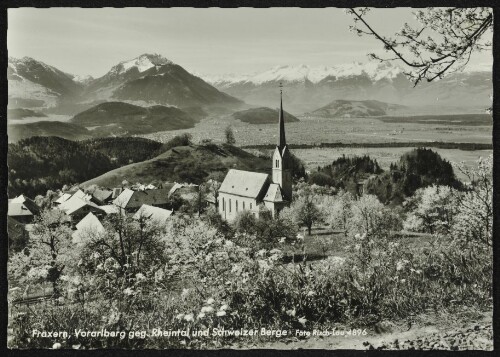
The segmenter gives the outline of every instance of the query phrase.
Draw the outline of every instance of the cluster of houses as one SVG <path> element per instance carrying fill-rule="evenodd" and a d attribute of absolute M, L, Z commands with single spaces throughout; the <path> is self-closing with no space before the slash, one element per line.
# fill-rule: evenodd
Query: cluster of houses
<path fill-rule="evenodd" d="M 86 192 L 79 188 L 61 193 L 59 197 L 52 202 L 52 209 L 57 209 L 64 213 L 73 230 L 72 238 L 74 243 L 82 242 L 83 233 L 104 231 L 104 227 L 101 221 L 106 216 L 114 214 L 121 214 L 128 215 L 137 220 L 146 218 L 159 223 L 164 223 L 174 213 L 169 207 L 172 195 L 176 194 L 181 198 L 189 201 L 196 197 L 199 187 L 193 184 L 163 183 L 160 188 L 153 185 L 144 185 L 138 184 L 129 188 L 116 188 L 110 189 L 96 188 Z M 30 198 L 21 195 L 8 201 L 8 217 L 9 235 L 12 239 L 11 234 L 28 234 L 32 229 L 32 223 L 34 219 L 41 211 L 40 207 Z"/>

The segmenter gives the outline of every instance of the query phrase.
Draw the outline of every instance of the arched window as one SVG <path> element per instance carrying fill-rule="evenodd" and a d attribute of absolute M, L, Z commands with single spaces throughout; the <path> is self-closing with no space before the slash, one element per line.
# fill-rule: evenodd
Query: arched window
<path fill-rule="evenodd" d="M 245 201 L 243 201 L 242 204 L 242 209 L 245 210 Z"/>
<path fill-rule="evenodd" d="M 279 168 L 279 160 L 276 160 L 276 168 Z"/>
<path fill-rule="evenodd" d="M 238 202 L 239 201 L 235 200 L 235 209 L 237 213 L 238 211 Z"/>
<path fill-rule="evenodd" d="M 231 199 L 229 199 L 229 211 L 230 213 L 232 208 L 231 205 L 232 207 L 231 203 Z"/>

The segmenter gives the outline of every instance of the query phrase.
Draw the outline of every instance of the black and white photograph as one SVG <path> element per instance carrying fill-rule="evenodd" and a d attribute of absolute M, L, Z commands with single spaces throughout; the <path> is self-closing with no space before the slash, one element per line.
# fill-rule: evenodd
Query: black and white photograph
<path fill-rule="evenodd" d="M 7 349 L 87 350 L 102 349 L 205 350 L 408 350 L 493 351 L 493 9 L 488 7 L 222 8 L 216 7 L 124 8 L 21 7 L 7 9 L 7 171 L 7 272 Z"/>

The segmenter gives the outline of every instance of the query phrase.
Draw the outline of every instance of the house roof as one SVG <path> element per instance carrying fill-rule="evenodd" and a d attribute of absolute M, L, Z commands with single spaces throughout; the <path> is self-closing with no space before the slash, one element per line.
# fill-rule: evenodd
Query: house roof
<path fill-rule="evenodd" d="M 112 203 L 122 208 L 140 208 L 143 204 L 154 205 L 162 205 L 168 203 L 169 188 L 164 188 L 160 189 L 139 191 L 134 191 L 129 189 L 125 189 Z"/>
<path fill-rule="evenodd" d="M 120 195 L 122 193 L 123 189 L 120 187 L 118 188 L 113 188 L 112 195 L 112 199 L 114 199 Z"/>
<path fill-rule="evenodd" d="M 33 213 L 28 209 L 24 203 L 15 203 L 10 202 L 8 206 L 8 216 L 12 217 L 19 216 L 33 216 Z"/>
<path fill-rule="evenodd" d="M 141 217 L 146 217 L 150 218 L 154 221 L 164 222 L 165 220 L 169 218 L 173 211 L 152 206 L 145 204 L 144 203 L 134 215 L 133 217 L 134 219 L 138 219 Z"/>
<path fill-rule="evenodd" d="M 28 198 L 23 195 L 21 195 L 13 199 L 8 200 L 8 216 L 31 216 L 37 214 L 40 210 L 37 204 L 32 200 Z"/>
<path fill-rule="evenodd" d="M 107 190 L 95 189 L 93 193 L 92 194 L 93 197 L 99 201 L 103 202 L 111 197 L 113 193 L 113 191 Z"/>
<path fill-rule="evenodd" d="M 259 194 L 266 183 L 268 179 L 268 174 L 247 171 L 231 169 L 226 176 L 219 189 L 219 192 L 227 193 L 247 197 L 256 198 Z"/>
<path fill-rule="evenodd" d="M 264 201 L 275 202 L 283 202 L 284 200 L 282 195 L 281 188 L 278 184 L 275 183 L 271 183 L 269 187 L 264 198 Z"/>
<path fill-rule="evenodd" d="M 92 202 L 83 199 L 75 195 L 74 194 L 71 198 L 64 202 L 59 206 L 60 209 L 66 212 L 66 214 L 70 215 L 74 213 L 81 208 L 87 205 L 93 207 L 97 209 L 101 209 L 97 205 Z"/>
<path fill-rule="evenodd" d="M 120 194 L 113 200 L 113 204 L 120 207 L 125 208 L 134 193 L 134 191 L 130 189 L 126 188 L 123 190 L 122 190 Z"/>
<path fill-rule="evenodd" d="M 105 212 L 105 213 L 109 215 L 110 214 L 119 213 L 119 207 L 118 207 L 115 205 L 103 205 L 98 207 Z"/>
<path fill-rule="evenodd" d="M 55 202 L 60 204 L 64 202 L 69 199 L 72 195 L 71 193 L 63 193 Z"/>
<path fill-rule="evenodd" d="M 88 213 L 76 226 L 76 231 L 72 235 L 72 239 L 73 243 L 82 243 L 90 234 L 101 233 L 105 233 L 105 228 L 96 216 L 92 213 Z"/>

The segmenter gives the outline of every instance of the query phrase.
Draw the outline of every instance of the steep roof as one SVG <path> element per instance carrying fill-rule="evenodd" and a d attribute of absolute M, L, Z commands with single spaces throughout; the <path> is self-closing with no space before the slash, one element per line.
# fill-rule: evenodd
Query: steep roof
<path fill-rule="evenodd" d="M 123 190 L 120 186 L 119 188 L 113 188 L 112 197 L 112 199 L 114 199 L 120 195 Z"/>
<path fill-rule="evenodd" d="M 246 197 L 257 198 L 259 194 L 268 180 L 268 174 L 247 171 L 231 169 L 226 176 L 219 189 L 220 192 L 242 196 Z"/>
<path fill-rule="evenodd" d="M 92 202 L 83 199 L 76 195 L 73 195 L 71 198 L 62 203 L 59 207 L 61 210 L 65 211 L 66 214 L 70 215 L 72 214 L 81 208 L 87 205 L 97 209 L 101 209 L 97 205 Z M 88 196 L 83 196 L 86 197 Z"/>
<path fill-rule="evenodd" d="M 103 202 L 111 197 L 113 193 L 113 191 L 107 190 L 95 189 L 93 193 L 92 194 L 93 197 L 99 201 Z"/>
<path fill-rule="evenodd" d="M 103 205 L 98 207 L 105 212 L 105 213 L 109 215 L 110 214 L 118 214 L 119 212 L 119 207 L 115 205 Z"/>
<path fill-rule="evenodd" d="M 119 195 L 113 200 L 113 204 L 118 206 L 124 208 L 126 207 L 129 201 L 134 193 L 134 191 L 127 188 L 125 188 L 125 189 L 121 191 Z"/>
<path fill-rule="evenodd" d="M 61 204 L 67 200 L 72 197 L 72 194 L 70 193 L 64 193 L 54 202 Z"/>
<path fill-rule="evenodd" d="M 28 209 L 24 203 L 9 202 L 8 209 L 8 213 L 7 215 L 11 217 L 22 216 L 33 216 L 33 212 L 32 212 Z"/>
<path fill-rule="evenodd" d="M 21 195 L 13 199 L 8 200 L 8 216 L 31 216 L 39 213 L 40 209 L 36 203 L 32 200 L 28 198 L 23 195 Z"/>
<path fill-rule="evenodd" d="M 284 201 L 280 186 L 275 183 L 271 183 L 264 197 L 264 201 L 275 202 L 282 202 Z"/>
<path fill-rule="evenodd" d="M 133 218 L 138 220 L 141 216 L 149 218 L 154 221 L 162 222 L 162 223 L 166 221 L 170 216 L 173 212 L 173 211 L 152 206 L 145 204 L 144 203 L 134 215 Z"/>
<path fill-rule="evenodd" d="M 122 208 L 138 208 L 144 204 L 153 205 L 162 205 L 168 203 L 168 197 L 170 188 L 164 188 L 160 189 L 139 191 L 135 191 L 128 189 L 126 189 L 112 202 L 116 205 Z"/>
<path fill-rule="evenodd" d="M 72 239 L 73 243 L 81 243 L 87 237 L 91 234 L 96 233 L 105 233 L 105 228 L 96 216 L 92 213 L 88 213 L 76 226 L 76 231 L 72 235 Z"/>

